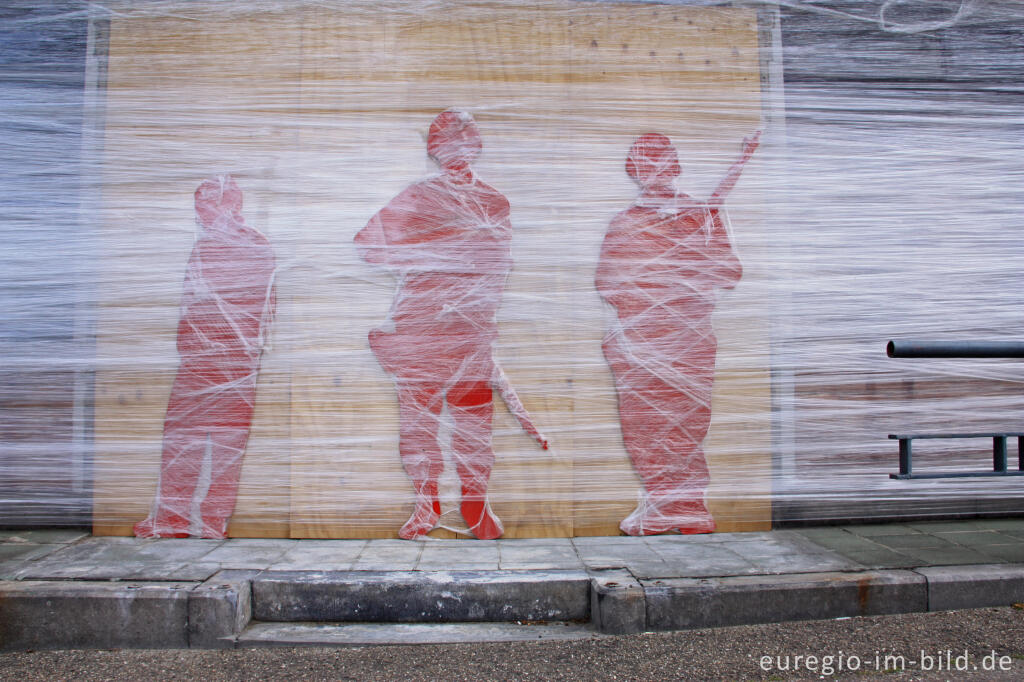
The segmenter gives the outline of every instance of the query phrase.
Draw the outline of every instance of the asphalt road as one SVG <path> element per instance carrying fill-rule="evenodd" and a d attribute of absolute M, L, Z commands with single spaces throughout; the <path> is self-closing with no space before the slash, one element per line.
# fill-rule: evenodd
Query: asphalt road
<path fill-rule="evenodd" d="M 144 650 L 44 651 L 0 654 L 0 679 L 22 682 L 65 680 L 408 680 L 798 680 L 842 679 L 863 680 L 1024 680 L 1024 606 L 710 629 L 562 642 L 465 644 L 344 648 L 280 648 L 219 651 Z"/>

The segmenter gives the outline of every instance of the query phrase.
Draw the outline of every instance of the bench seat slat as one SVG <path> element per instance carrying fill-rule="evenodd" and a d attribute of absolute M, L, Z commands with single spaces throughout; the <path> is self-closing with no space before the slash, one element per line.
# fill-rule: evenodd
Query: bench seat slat
<path fill-rule="evenodd" d="M 961 438 L 983 438 L 1006 437 L 1024 437 L 1024 432 L 986 432 L 984 433 L 948 433 L 944 434 L 932 433 L 910 434 L 889 434 L 888 439 L 938 439 Z"/>

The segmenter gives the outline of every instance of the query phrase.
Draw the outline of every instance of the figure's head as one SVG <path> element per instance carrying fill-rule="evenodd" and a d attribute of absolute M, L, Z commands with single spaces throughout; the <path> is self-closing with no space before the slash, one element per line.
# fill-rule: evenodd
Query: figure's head
<path fill-rule="evenodd" d="M 467 166 L 478 156 L 482 148 L 482 143 L 479 131 L 472 117 L 468 113 L 457 110 L 447 110 L 436 117 L 430 127 L 427 142 L 427 153 L 444 168 L 459 168 Z"/>
<path fill-rule="evenodd" d="M 230 175 L 219 175 L 201 182 L 195 193 L 195 205 L 197 217 L 201 224 L 206 227 L 213 227 L 216 223 L 225 218 L 231 218 L 240 219 L 243 196 L 241 190 Z"/>
<path fill-rule="evenodd" d="M 648 133 L 639 137 L 631 147 L 626 160 L 626 172 L 643 188 L 665 186 L 670 185 L 673 180 L 682 173 L 676 150 L 667 136 L 656 133 Z"/>

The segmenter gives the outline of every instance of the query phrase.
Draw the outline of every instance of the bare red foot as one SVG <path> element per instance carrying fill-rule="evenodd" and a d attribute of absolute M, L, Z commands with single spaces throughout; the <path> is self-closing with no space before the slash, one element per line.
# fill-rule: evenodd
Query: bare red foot
<path fill-rule="evenodd" d="M 423 536 L 435 528 L 440 516 L 440 503 L 436 500 L 431 501 L 425 498 L 417 501 L 416 509 L 409 519 L 402 527 L 399 532 L 399 538 L 410 540 Z"/>
<path fill-rule="evenodd" d="M 226 518 L 208 521 L 204 520 L 202 529 L 200 533 L 200 537 L 206 539 L 226 539 L 227 535 L 226 532 L 228 522 Z"/>
<path fill-rule="evenodd" d="M 479 539 L 486 540 L 500 538 L 504 531 L 503 527 L 499 519 L 493 515 L 486 500 L 469 500 L 462 502 L 460 509 L 463 516 L 474 536 Z"/>
<path fill-rule="evenodd" d="M 625 519 L 620 524 L 620 529 L 628 535 L 635 536 L 660 534 L 676 530 L 683 535 L 713 533 L 716 528 L 714 520 L 706 511 L 672 509 L 673 506 L 685 506 L 683 505 L 667 505 L 668 509 L 660 510 L 650 505 L 641 505 Z"/>
<path fill-rule="evenodd" d="M 152 518 L 148 518 L 135 524 L 133 528 L 133 532 L 136 537 L 143 538 L 185 538 L 189 537 L 188 529 L 170 525 L 157 529 Z"/>

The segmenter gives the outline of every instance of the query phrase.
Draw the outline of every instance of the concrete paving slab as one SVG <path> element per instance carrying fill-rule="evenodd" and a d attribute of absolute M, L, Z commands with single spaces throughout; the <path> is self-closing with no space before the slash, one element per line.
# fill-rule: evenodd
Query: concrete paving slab
<path fill-rule="evenodd" d="M 803 573 L 856 570 L 861 567 L 857 562 L 841 554 L 822 547 L 803 536 L 793 535 L 783 539 L 750 541 L 742 540 L 731 542 L 724 546 L 754 566 L 755 572 L 762 572 L 767 574 L 782 573 Z"/>
<path fill-rule="evenodd" d="M 926 567 L 916 570 L 928 580 L 929 607 L 930 611 L 1001 606 L 1024 602 L 1024 566 L 1016 565 L 991 564 L 987 565 L 939 567 Z"/>
<path fill-rule="evenodd" d="M 439 544 L 429 543 L 425 544 L 416 570 L 430 571 L 441 570 L 499 570 L 499 552 L 497 543 L 489 542 L 479 545 L 464 541 L 461 546 L 454 546 L 450 544 Z"/>
<path fill-rule="evenodd" d="M 722 546 L 742 557 L 749 559 L 753 558 L 790 557 L 803 553 L 820 554 L 831 553 L 826 549 L 821 547 L 804 538 L 794 539 L 789 539 L 785 541 L 771 540 L 757 540 L 749 541 L 741 538 Z"/>
<path fill-rule="evenodd" d="M 861 568 L 856 562 L 849 559 L 823 555 L 802 555 L 767 557 L 759 557 L 747 559 L 753 566 L 751 573 L 758 573 L 767 575 L 776 574 L 812 573 L 836 571 L 846 571 L 857 570 Z"/>
<path fill-rule="evenodd" d="M 615 568 L 626 568 L 641 563 L 664 563 L 661 555 L 645 543 L 637 542 L 628 545 L 613 545 L 605 547 L 595 544 L 576 545 L 576 554 L 585 566 L 592 569 Z"/>
<path fill-rule="evenodd" d="M 58 545 L 56 550 L 48 556 L 46 560 L 62 561 L 70 564 L 83 561 L 89 562 L 107 560 L 115 562 L 119 560 L 128 560 L 136 555 L 137 551 L 145 545 L 147 541 L 124 542 L 116 542 L 112 540 L 134 540 L 127 538 L 88 538 L 75 544 L 62 546 Z"/>
<path fill-rule="evenodd" d="M 750 574 L 756 570 L 754 564 L 722 544 L 714 545 L 705 544 L 699 545 L 689 544 L 684 546 L 678 545 L 661 547 L 653 546 L 662 561 L 663 567 L 651 563 L 640 566 L 634 565 L 637 577 L 702 577 Z"/>
<path fill-rule="evenodd" d="M 430 644 L 488 642 L 556 641 L 602 638 L 592 625 L 572 622 L 539 622 L 528 624 L 504 623 L 419 623 L 415 624 L 371 623 L 338 624 L 318 623 L 255 623 L 242 633 L 237 642 L 239 648 L 274 646 L 346 646 Z"/>
<path fill-rule="evenodd" d="M 491 543 L 495 545 L 523 547 L 572 547 L 572 538 L 516 538 L 514 539 L 503 539 L 491 541 L 471 541 L 474 545 L 478 544 Z M 451 542 L 460 542 L 458 541 L 448 541 Z"/>
<path fill-rule="evenodd" d="M 888 549 L 887 547 L 879 543 L 874 539 L 845 532 L 834 534 L 811 534 L 801 531 L 801 535 L 819 547 L 833 551 L 849 558 L 859 553 L 876 551 Z"/>
<path fill-rule="evenodd" d="M 373 542 L 372 549 L 364 549 L 353 563 L 352 570 L 363 571 L 374 571 L 391 570 L 402 571 L 415 569 L 424 548 L 424 544 L 419 542 L 397 541 L 393 544 L 387 540 Z"/>
<path fill-rule="evenodd" d="M 156 539 L 136 545 L 136 556 L 141 560 L 153 559 L 166 562 L 175 561 L 197 561 L 224 544 L 225 540 L 190 538 L 172 539 Z"/>
<path fill-rule="evenodd" d="M 133 536 L 104 536 L 90 536 L 78 543 L 84 545 L 143 545 L 152 543 L 157 541 L 154 539 L 149 539 L 137 538 Z"/>
<path fill-rule="evenodd" d="M 858 563 L 864 568 L 879 569 L 910 568 L 920 566 L 921 562 L 916 558 L 891 550 L 880 549 L 876 551 L 866 552 L 854 554 L 852 560 Z"/>
<path fill-rule="evenodd" d="M 346 541 L 327 544 L 308 545 L 303 542 L 284 553 L 278 560 L 270 564 L 269 569 L 286 571 L 301 570 L 350 570 L 355 562 L 367 545 L 367 541 Z"/>
<path fill-rule="evenodd" d="M 622 567 L 638 577 L 655 577 L 674 576 L 678 575 L 681 569 L 658 558 L 649 559 L 635 558 L 630 559 L 618 557 L 601 560 L 585 562 L 585 568 L 589 570 L 610 570 Z"/>
<path fill-rule="evenodd" d="M 629 548 L 644 545 L 647 539 L 642 537 L 620 536 L 583 536 L 571 538 L 570 541 L 578 550 L 587 547 L 613 547 L 620 546 Z"/>
<path fill-rule="evenodd" d="M 260 545 L 240 544 L 230 541 L 214 549 L 201 558 L 204 563 L 218 564 L 225 569 L 263 569 L 282 559 L 290 545 Z"/>
<path fill-rule="evenodd" d="M 260 621 L 412 622 L 458 622 L 532 620 L 587 620 L 590 614 L 590 577 L 583 571 L 497 571 L 271 572 L 262 573 L 253 580 L 253 618 Z"/>
<path fill-rule="evenodd" d="M 32 562 L 26 562 L 11 560 L 12 561 L 0 562 L 0 581 L 17 580 Z"/>
<path fill-rule="evenodd" d="M 89 536 L 87 532 L 79 530 L 55 529 L 28 529 L 13 531 L 0 531 L 0 543 L 11 543 L 24 542 L 38 544 L 69 544 Z"/>
<path fill-rule="evenodd" d="M 177 571 L 191 566 L 181 562 L 168 563 L 131 561 L 115 565 L 107 563 L 98 563 L 91 566 L 82 566 L 76 579 L 99 580 L 110 580 L 131 579 L 143 581 L 156 581 L 165 580 Z M 203 572 L 202 577 L 195 580 L 203 580 L 215 571 Z"/>
<path fill-rule="evenodd" d="M 453 549 L 464 549 L 471 546 L 479 546 L 483 547 L 496 546 L 500 542 L 521 542 L 524 540 L 481 540 L 471 537 L 441 538 L 437 538 L 426 535 L 413 540 L 412 542 L 418 542 L 426 546 L 441 547 L 445 547 Z M 553 538 L 550 540 L 565 540 L 560 538 Z M 410 541 L 401 540 L 397 542 L 408 542 Z"/>
<path fill-rule="evenodd" d="M 208 563 L 204 561 L 199 563 L 185 563 L 169 569 L 152 564 L 146 564 L 138 570 L 130 574 L 127 579 L 153 581 L 162 580 L 185 581 L 194 581 L 201 582 L 209 579 L 224 568 L 221 564 L 213 563 Z"/>
<path fill-rule="evenodd" d="M 844 530 L 853 534 L 865 537 L 879 537 L 891 535 L 905 535 L 917 533 L 918 531 L 908 524 L 867 524 L 863 525 L 855 525 L 843 526 Z"/>
<path fill-rule="evenodd" d="M 984 529 L 982 520 L 956 520 L 954 521 L 931 521 L 913 522 L 906 524 L 911 528 L 926 533 L 959 532 L 967 532 L 980 530 Z"/>
<path fill-rule="evenodd" d="M 500 543 L 499 548 L 499 567 L 504 570 L 525 570 L 542 569 L 579 570 L 583 568 L 585 563 L 578 554 L 571 543 L 546 545 L 540 544 L 523 544 L 516 543 Z"/>
<path fill-rule="evenodd" d="M 0 563 L 11 561 L 26 561 L 35 560 L 45 556 L 59 549 L 63 545 L 53 544 L 21 543 L 12 543 L 10 544 L 0 544 Z"/>
<path fill-rule="evenodd" d="M 233 547 L 276 548 L 280 548 L 284 551 L 291 549 L 300 543 L 308 543 L 313 546 L 325 543 L 337 544 L 339 540 L 304 540 L 277 538 L 229 538 L 224 544 Z M 363 541 L 352 541 L 355 542 L 365 542 Z"/>
<path fill-rule="evenodd" d="M 980 549 L 984 554 L 992 558 L 994 563 L 1002 561 L 1020 563 L 1024 563 L 1024 542 L 1012 545 L 994 545 L 986 546 Z"/>
<path fill-rule="evenodd" d="M 724 626 L 793 620 L 801 620 L 923 611 L 927 606 L 927 585 L 924 577 L 910 571 L 875 571 L 858 573 L 826 573 L 770 576 L 748 576 L 702 579 L 676 579 L 641 581 L 645 589 L 647 608 L 647 629 L 666 630 Z"/>
<path fill-rule="evenodd" d="M 168 577 L 171 572 L 185 567 L 199 564 L 203 556 L 216 547 L 222 541 L 160 540 L 140 540 L 133 538 L 88 538 L 72 545 L 53 545 L 57 550 L 29 564 L 17 577 L 24 579 L 130 579 L 155 580 L 194 579 L 190 576 L 177 578 Z M 195 579 L 204 579 L 198 575 Z"/>
<path fill-rule="evenodd" d="M 664 544 L 675 544 L 698 545 L 713 544 L 722 540 L 724 534 L 716 534 L 712 533 L 702 534 L 692 534 L 667 533 L 655 535 L 639 536 L 633 539 L 649 546 Z"/>
<path fill-rule="evenodd" d="M 660 543 L 713 544 L 730 542 L 740 539 L 748 541 L 763 540 L 781 540 L 791 537 L 794 531 L 781 529 L 772 531 L 760 531 L 725 533 L 714 533 L 687 535 L 672 533 L 639 537 L 647 544 Z"/>
<path fill-rule="evenodd" d="M 399 549 L 413 547 L 419 547 L 430 542 L 439 542 L 444 540 L 438 539 L 432 539 L 410 540 L 387 538 L 389 539 L 375 539 L 367 542 L 372 544 L 375 549 L 383 549 L 394 548 Z M 347 541 L 333 541 L 336 542 L 349 542 Z"/>
<path fill-rule="evenodd" d="M 918 560 L 918 566 L 935 565 L 963 565 L 994 563 L 999 561 L 990 551 L 991 547 L 987 547 L 982 551 L 964 547 L 953 546 L 942 548 L 905 549 L 900 552 Z"/>
<path fill-rule="evenodd" d="M 979 528 L 986 529 L 1006 531 L 1024 531 L 1024 518 L 1006 518 L 1002 519 L 985 519 L 977 522 Z"/>
<path fill-rule="evenodd" d="M 956 544 L 971 547 L 982 547 L 986 545 L 1003 544 L 1014 544 L 1015 538 L 993 530 L 978 530 L 976 531 L 942 532 L 933 533 L 935 536 Z"/>
<path fill-rule="evenodd" d="M 184 648 L 188 646 L 187 628 L 189 592 L 196 586 L 192 583 L 55 582 L 21 581 L 0 583 L 0 648 L 7 650 L 67 648 Z"/>
<path fill-rule="evenodd" d="M 49 563 L 53 568 L 64 564 L 68 569 L 70 577 L 81 576 L 80 566 L 90 567 L 100 564 L 115 566 L 121 563 L 127 564 L 148 563 L 164 565 L 171 565 L 197 561 L 222 543 L 218 540 L 180 539 L 154 540 L 142 540 L 134 538 L 88 538 L 70 545 L 63 546 L 40 561 Z"/>
<path fill-rule="evenodd" d="M 872 539 L 877 543 L 898 551 L 913 549 L 938 548 L 955 548 L 954 544 L 937 536 L 929 534 L 918 533 L 909 535 L 895 535 L 877 536 Z"/>
<path fill-rule="evenodd" d="M 816 542 L 827 542 L 834 539 L 840 540 L 852 537 L 861 538 L 842 527 L 831 526 L 829 527 L 817 527 L 801 528 L 795 532 Z"/>

